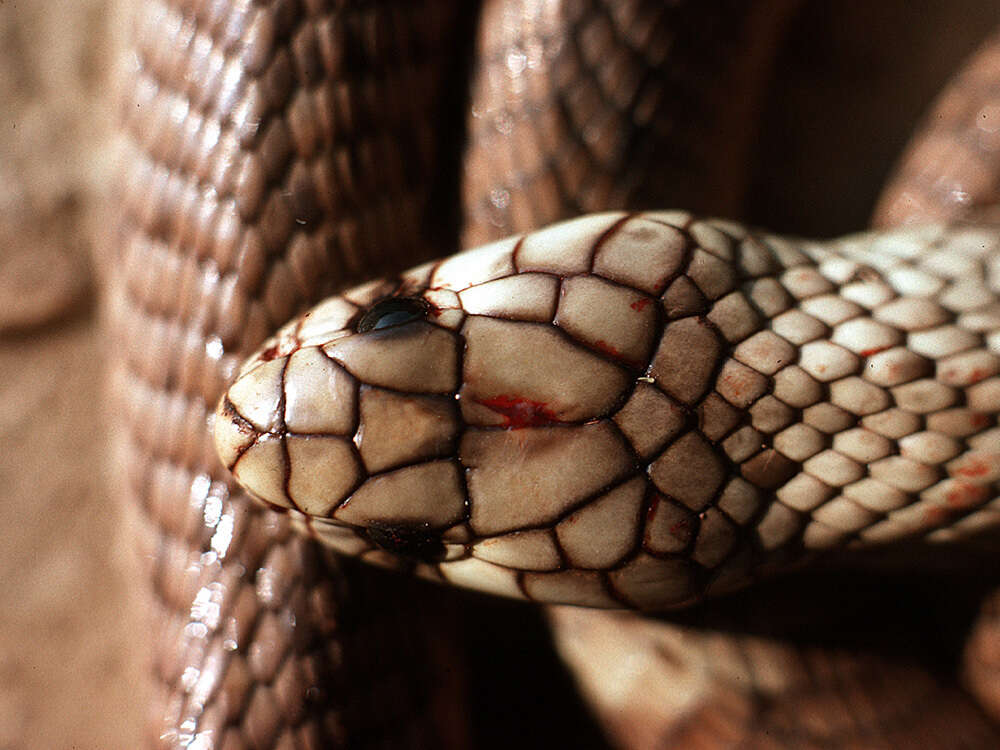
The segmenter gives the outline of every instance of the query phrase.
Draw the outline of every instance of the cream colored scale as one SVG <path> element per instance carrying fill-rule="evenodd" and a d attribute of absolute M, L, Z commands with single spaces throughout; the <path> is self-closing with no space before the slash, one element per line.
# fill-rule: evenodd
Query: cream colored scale
<path fill-rule="evenodd" d="M 794 560 L 818 550 L 915 540 L 943 544 L 1000 524 L 1000 233 L 980 228 L 935 228 L 857 235 L 823 244 L 755 234 L 734 223 L 700 220 L 679 212 L 597 214 L 502 241 L 415 269 L 396 281 L 375 282 L 332 299 L 286 326 L 246 363 L 216 412 L 215 433 L 220 456 L 246 490 L 271 505 L 290 508 L 309 532 L 338 550 L 391 566 L 407 560 L 422 575 L 496 593 L 541 601 L 657 609 L 677 606 L 745 583 L 773 559 Z"/>

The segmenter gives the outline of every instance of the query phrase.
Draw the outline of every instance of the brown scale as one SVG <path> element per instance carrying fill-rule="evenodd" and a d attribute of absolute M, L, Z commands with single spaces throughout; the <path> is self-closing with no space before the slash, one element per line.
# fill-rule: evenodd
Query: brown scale
<path fill-rule="evenodd" d="M 681 667 L 654 669 L 656 651 L 622 623 L 638 623 L 624 616 L 573 612 L 574 618 L 591 618 L 591 627 L 602 628 L 602 619 L 612 620 L 614 646 L 602 642 L 598 631 L 584 631 L 571 635 L 581 641 L 573 648 L 562 647 L 563 656 L 573 665 L 583 688 L 616 741 L 625 747 L 670 747 L 707 746 L 727 740 L 751 747 L 899 746 L 908 744 L 917 736 L 930 747 L 948 747 L 964 743 L 972 747 L 989 747 L 997 741 L 994 729 L 957 689 L 924 670 L 920 663 L 926 656 L 917 649 L 900 656 L 885 643 L 857 652 L 835 647 L 802 648 L 793 641 L 774 640 L 759 656 L 761 674 L 753 671 L 727 686 L 731 677 L 722 673 L 709 682 L 716 686 L 704 694 L 691 693 L 692 707 L 672 713 L 669 703 L 657 704 L 650 685 L 636 685 L 631 695 L 637 705 L 622 704 L 622 684 L 590 661 L 606 652 L 646 653 L 648 674 L 670 683 L 671 669 L 682 679 L 691 679 Z M 798 472 L 797 480 L 813 478 L 815 486 L 803 484 L 786 484 L 777 495 L 782 502 L 774 504 L 762 520 L 755 512 L 758 491 L 750 491 L 749 516 L 756 518 L 758 539 L 768 549 L 794 548 L 808 518 L 836 524 L 837 519 L 814 509 L 833 494 L 827 484 L 847 483 L 862 475 L 866 457 L 857 451 L 866 444 L 849 442 L 847 428 L 856 422 L 878 434 L 880 423 L 866 421 L 866 400 L 852 401 L 858 386 L 841 391 L 835 386 L 861 371 L 863 357 L 885 356 L 876 350 L 853 357 L 830 358 L 826 342 L 807 356 L 808 334 L 800 350 L 789 346 L 783 356 L 779 347 L 748 345 L 771 332 L 754 333 L 758 328 L 747 315 L 717 315 L 714 305 L 707 316 L 719 327 L 688 326 L 671 342 L 673 323 L 667 323 L 665 341 L 650 370 L 666 393 L 682 405 L 699 404 L 699 429 L 712 441 L 720 441 L 727 458 L 740 464 L 740 473 L 759 487 L 779 487 Z M 788 315 L 794 302 L 818 317 L 811 329 L 837 339 L 839 331 L 866 321 L 825 293 L 833 290 L 818 275 L 793 269 L 780 275 L 782 282 L 758 297 L 749 294 L 755 308 L 766 313 L 777 331 L 785 330 L 779 314 Z M 716 493 L 721 482 L 722 466 L 712 460 L 695 473 L 700 481 L 687 483 L 685 469 L 709 452 L 693 444 L 680 450 L 661 478 L 651 470 L 652 479 L 675 495 L 678 485 L 682 491 L 681 500 L 693 510 L 722 501 Z M 948 405 L 935 403 L 936 393 L 926 378 L 935 368 L 900 367 L 892 396 L 913 418 L 903 432 L 918 432 L 924 418 L 918 413 L 936 410 Z M 976 658 L 967 668 L 971 682 L 983 691 L 987 707 L 995 660 L 993 611 L 987 606 L 969 650 Z M 973 432 L 959 414 L 927 414 L 928 428 L 963 439 Z M 804 434 L 791 435 L 779 447 L 795 458 L 785 468 L 766 445 L 778 443 L 784 429 L 802 413 Z M 788 364 L 796 373 L 790 389 L 782 388 L 781 371 L 760 357 L 763 352 Z M 799 684 L 789 676 L 818 660 L 831 668 Z M 897 304 L 888 299 L 881 308 L 886 320 L 905 329 L 912 315 L 893 312 Z M 683 508 L 680 515 L 672 515 L 664 525 L 674 529 L 678 519 L 703 534 L 706 528 Z M 774 395 L 790 399 L 794 410 L 781 410 L 780 400 L 766 394 L 766 379 L 760 374 L 776 371 Z M 811 614 L 821 632 L 837 606 L 825 601 Z M 869 471 L 883 479 L 894 473 L 891 457 L 868 464 Z M 682 323 L 691 312 L 705 314 L 705 295 L 691 295 L 696 304 L 679 309 Z M 721 569 L 735 565 L 736 581 L 745 576 L 746 557 L 734 553 Z M 726 406 L 746 397 L 751 425 Z M 891 348 L 900 332 L 887 329 L 870 329 L 872 337 L 889 335 L 882 343 Z M 711 542 L 726 559 L 735 539 L 722 537 Z M 863 617 L 872 636 L 877 635 L 871 624 L 886 614 L 873 607 Z M 644 407 L 632 410 L 639 422 L 632 432 L 639 433 L 651 418 Z M 723 347 L 720 338 L 736 344 L 726 365 L 718 369 Z M 676 445 L 684 431 L 680 420 L 664 429 Z M 795 330 L 809 332 L 805 313 L 797 312 Z M 718 636 L 720 642 L 729 642 L 732 649 L 743 649 L 739 637 Z M 734 252 L 723 254 L 745 259 L 736 240 L 726 240 Z M 947 324 L 950 315 L 936 312 L 926 319 Z M 691 537 L 680 538 L 675 551 L 690 550 Z M 555 614 L 557 641 L 562 637 L 563 614 Z M 975 401 L 974 385 L 959 399 L 971 404 Z M 719 300 L 732 298 L 725 286 L 714 293 Z M 953 399 L 952 388 L 936 383 L 943 395 Z M 940 379 L 948 380 L 949 367 L 937 367 Z M 779 592 L 780 597 L 801 606 L 793 594 Z M 909 393 L 910 381 L 921 384 L 921 391 Z M 869 405 L 880 410 L 890 406 L 887 402 Z M 658 633 L 669 634 L 671 626 L 661 625 Z M 727 621 L 725 627 L 739 629 L 739 622 Z M 658 368 L 655 361 L 661 355 L 668 358 Z M 912 625 L 905 622 L 898 627 L 905 633 Z M 685 377 L 676 376 L 677 367 L 686 370 Z M 755 408 L 764 402 L 768 408 L 762 413 Z M 954 723 L 956 714 L 961 716 L 959 730 Z M 824 450 L 829 439 L 836 450 Z M 715 395 L 705 395 L 714 382 Z M 772 682 L 777 679 L 782 683 L 778 692 Z M 700 646 L 688 642 L 687 647 L 697 651 Z M 747 431 L 747 439 L 732 440 Z M 750 596 L 767 597 L 751 589 Z M 769 519 L 778 510 L 785 516 Z M 827 369 L 839 361 L 840 370 Z M 769 613 L 780 623 L 780 613 Z M 818 439 L 810 444 L 809 433 Z M 919 268 L 920 257 L 912 264 Z"/>
<path fill-rule="evenodd" d="M 113 356 L 111 387 L 119 447 L 116 462 L 135 521 L 135 539 L 150 585 L 148 646 L 157 688 L 150 709 L 149 746 L 223 748 L 452 747 L 462 738 L 461 688 L 433 605 L 417 605 L 410 585 L 358 572 L 350 576 L 318 546 L 292 533 L 283 517 L 257 508 L 227 483 L 209 444 L 211 408 L 239 362 L 268 332 L 298 309 L 374 268 L 399 268 L 441 251 L 442 242 L 425 222 L 442 152 L 438 121 L 445 104 L 444 82 L 458 52 L 456 10 L 446 3 L 387 3 L 330 9 L 318 2 L 215 3 L 174 0 L 143 3 L 136 18 L 129 99 L 123 105 L 129 152 L 122 187 L 122 218 L 109 265 L 113 274 L 108 302 Z"/>
<path fill-rule="evenodd" d="M 476 569 L 499 580 L 505 574 L 468 555 L 524 571 L 518 581 L 528 599 L 575 602 L 552 587 L 561 575 L 526 571 L 596 567 L 580 561 L 595 545 L 552 537 L 568 513 L 578 517 L 623 490 L 621 519 L 636 516 L 626 498 L 641 499 L 647 474 L 655 493 L 641 504 L 644 522 L 626 535 L 628 557 L 599 566 L 608 575 L 577 572 L 578 585 L 606 583 L 613 600 L 646 610 L 673 606 L 748 582 L 763 567 L 786 565 L 806 553 L 849 544 L 882 544 L 914 534 L 961 539 L 992 520 L 986 504 L 996 491 L 990 428 L 995 426 L 997 357 L 986 350 L 979 325 L 996 326 L 975 313 L 992 298 L 983 260 L 996 246 L 996 237 L 954 230 L 887 242 L 875 273 L 863 240 L 848 239 L 811 249 L 824 260 L 814 265 L 807 245 L 747 232 L 736 225 L 666 214 L 608 214 L 577 220 L 491 247 L 491 272 L 469 278 L 475 253 L 423 267 L 427 296 L 454 296 L 454 304 L 422 320 L 429 305 L 417 306 L 397 331 L 338 337 L 333 321 L 328 345 L 304 347 L 284 333 L 264 349 L 281 351 L 282 359 L 254 357 L 227 396 L 218 434 L 225 465 L 263 499 L 351 524 L 421 522 L 436 530 L 463 525 L 476 549 L 455 550 L 439 568 L 446 579 L 472 581 Z M 355 410 L 357 381 L 397 391 L 399 404 L 414 390 L 458 394 L 462 421 L 443 426 L 445 441 L 425 456 L 406 455 L 399 470 L 381 474 L 353 458 L 352 434 L 370 436 Z M 985 285 L 940 282 L 937 301 L 898 294 L 888 282 L 934 278 L 923 271 L 947 260 Z M 520 279 L 532 283 L 539 296 L 507 310 L 505 292 Z M 279 395 L 317 391 L 311 416 Z M 626 286 L 636 269 L 629 255 L 639 255 L 660 271 Z M 663 290 L 661 313 L 641 318 L 632 301 L 650 300 L 646 314 L 661 308 L 644 295 Z M 673 304 L 670 292 L 681 282 L 698 292 L 688 305 Z M 904 342 L 921 354 L 918 367 L 896 367 Z M 370 286 L 346 293 L 365 309 L 380 289 Z M 952 428 L 939 419 L 958 403 L 967 407 Z M 521 566 L 512 546 L 533 547 L 534 562 Z M 325 378 L 335 375 L 344 392 L 331 399 Z M 536 404 L 534 413 L 509 411 L 507 403 Z M 471 313 L 494 293 L 489 316 Z M 332 299 L 323 307 L 351 308 L 344 299 Z M 505 535 L 532 529 L 534 541 Z M 644 592 L 638 581 L 663 580 Z M 626 488 L 638 473 L 638 496 Z M 301 331 L 305 324 L 292 322 L 283 332 Z M 557 239 L 559 252 L 539 252 Z M 333 474 L 316 488 L 316 475 Z M 559 440 L 558 453 L 543 447 Z"/>
<path fill-rule="evenodd" d="M 462 246 L 469 247 L 578 214 L 620 208 L 655 208 L 674 207 L 731 215 L 739 212 L 747 185 L 739 165 L 746 164 L 776 42 L 795 1 L 698 3 L 688 2 L 577 0 L 487 0 L 482 10 L 472 86 L 463 191 L 466 219 Z"/>

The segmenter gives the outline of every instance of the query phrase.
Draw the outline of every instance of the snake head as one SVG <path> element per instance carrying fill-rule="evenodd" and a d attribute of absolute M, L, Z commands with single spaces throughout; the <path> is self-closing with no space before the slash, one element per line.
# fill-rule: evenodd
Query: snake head
<path fill-rule="evenodd" d="M 643 456 L 650 447 L 634 445 L 634 435 L 659 405 L 645 377 L 662 324 L 662 308 L 655 298 L 679 270 L 686 244 L 678 231 L 663 224 L 604 213 L 522 237 L 514 237 L 420 267 L 391 282 L 374 282 L 326 301 L 286 326 L 249 359 L 221 401 L 215 419 L 215 436 L 220 456 L 242 487 L 271 506 L 288 509 L 303 528 L 339 551 L 391 565 L 403 560 L 426 576 L 513 596 L 608 606 L 636 605 L 611 591 L 605 571 L 619 567 L 618 578 L 656 581 L 658 599 L 678 600 L 690 595 L 686 563 L 640 555 L 642 519 L 657 511 Z M 640 279 L 634 267 L 637 246 L 659 255 Z M 680 529 L 688 523 L 678 515 L 670 523 Z M 616 238 L 599 241 L 613 229 Z"/>
<path fill-rule="evenodd" d="M 939 302 L 920 290 L 952 283 L 933 275 L 946 258 L 954 269 L 977 269 L 996 238 L 949 233 L 847 238 L 824 246 L 752 234 L 731 224 L 659 213 L 593 215 L 426 264 L 390 282 L 374 282 L 326 301 L 285 327 L 248 361 L 220 404 L 214 426 L 219 453 L 239 483 L 268 504 L 287 509 L 306 531 L 338 550 L 390 566 L 404 561 L 420 575 L 498 593 L 541 601 L 657 609 L 675 607 L 749 583 L 760 571 L 853 543 L 873 546 L 930 533 L 946 538 L 974 532 L 996 494 L 996 380 L 1000 359 L 985 347 L 985 331 L 996 340 L 996 294 L 979 278 L 969 278 Z M 930 240 L 940 244 L 925 269 L 915 276 L 910 259 Z M 957 532 L 949 528 L 956 516 L 972 519 Z"/>
<path fill-rule="evenodd" d="M 214 424 L 218 452 L 238 482 L 257 498 L 274 507 L 291 509 L 319 522 L 329 518 L 363 540 L 383 540 L 402 554 L 429 559 L 441 545 L 417 544 L 415 533 L 422 528 L 430 538 L 463 514 L 463 503 L 439 490 L 456 482 L 459 471 L 453 459 L 460 423 L 456 401 L 461 339 L 455 332 L 429 322 L 430 306 L 421 294 L 401 294 L 413 284 L 403 281 L 388 285 L 381 283 L 324 302 L 281 330 L 248 361 L 220 403 Z"/>

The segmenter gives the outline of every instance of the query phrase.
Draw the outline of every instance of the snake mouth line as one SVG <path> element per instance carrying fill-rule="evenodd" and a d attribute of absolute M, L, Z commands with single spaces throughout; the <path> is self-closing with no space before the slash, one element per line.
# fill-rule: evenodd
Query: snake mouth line
<path fill-rule="evenodd" d="M 431 529 L 430 524 L 375 523 L 364 528 L 363 533 L 366 538 L 378 547 L 399 556 L 427 563 L 441 562 L 447 553 L 439 532 Z"/>

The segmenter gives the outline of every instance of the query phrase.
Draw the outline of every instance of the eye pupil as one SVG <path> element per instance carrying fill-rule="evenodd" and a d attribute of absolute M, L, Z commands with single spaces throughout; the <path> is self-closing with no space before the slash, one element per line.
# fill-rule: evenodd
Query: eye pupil
<path fill-rule="evenodd" d="M 379 301 L 366 311 L 357 325 L 357 332 L 362 333 L 402 325 L 423 318 L 427 309 L 426 302 L 420 298 L 402 297 L 391 297 Z"/>

